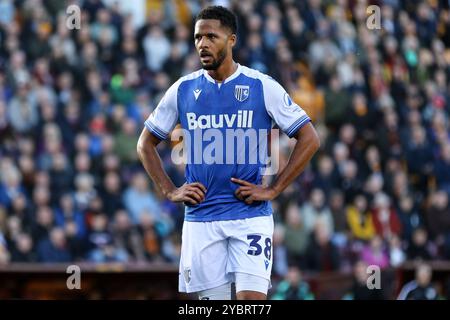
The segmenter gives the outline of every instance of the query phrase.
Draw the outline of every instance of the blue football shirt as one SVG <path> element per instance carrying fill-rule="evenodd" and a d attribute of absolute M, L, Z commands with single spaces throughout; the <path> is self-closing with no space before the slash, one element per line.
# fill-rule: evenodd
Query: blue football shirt
<path fill-rule="evenodd" d="M 240 186 L 231 181 L 231 177 L 245 180 L 255 184 L 261 184 L 264 170 L 266 166 L 268 145 L 267 141 L 271 129 L 275 124 L 290 137 L 294 136 L 299 129 L 311 120 L 301 107 L 294 103 L 281 85 L 272 78 L 256 70 L 239 65 L 237 70 L 221 83 L 217 83 L 203 68 L 181 78 L 170 87 L 156 108 L 145 122 L 146 129 L 161 140 L 166 140 L 177 124 L 181 124 L 186 163 L 185 177 L 187 183 L 200 182 L 208 189 L 203 203 L 185 208 L 185 221 L 209 221 L 242 219 L 273 214 L 270 201 L 255 202 L 249 205 L 235 197 L 234 192 Z"/>

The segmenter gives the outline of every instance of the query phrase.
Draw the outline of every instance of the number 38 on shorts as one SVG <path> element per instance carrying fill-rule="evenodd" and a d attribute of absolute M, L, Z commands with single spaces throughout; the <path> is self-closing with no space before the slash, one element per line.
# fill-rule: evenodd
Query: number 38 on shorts
<path fill-rule="evenodd" d="M 272 243 L 270 238 L 268 237 L 263 240 L 261 235 L 253 234 L 251 234 L 247 236 L 247 240 L 249 240 L 249 249 L 247 252 L 247 254 L 255 256 L 259 256 L 262 253 L 264 253 L 265 258 L 270 261 L 271 257 L 272 249 Z"/>

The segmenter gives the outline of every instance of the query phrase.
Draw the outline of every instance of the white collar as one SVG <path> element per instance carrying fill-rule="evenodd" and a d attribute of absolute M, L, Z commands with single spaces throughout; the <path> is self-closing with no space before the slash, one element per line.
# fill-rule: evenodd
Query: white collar
<path fill-rule="evenodd" d="M 220 82 L 222 85 L 236 78 L 241 72 L 241 66 L 238 62 L 237 64 L 237 67 L 234 73 L 232 74 L 227 78 L 221 82 Z M 203 69 L 203 73 L 207 80 L 215 84 L 218 83 L 215 79 L 210 76 L 207 71 Z"/>

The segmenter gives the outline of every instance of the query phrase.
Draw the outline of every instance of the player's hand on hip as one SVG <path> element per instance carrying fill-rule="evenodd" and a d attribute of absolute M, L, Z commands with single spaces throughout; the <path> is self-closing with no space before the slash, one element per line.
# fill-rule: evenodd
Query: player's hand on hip
<path fill-rule="evenodd" d="M 175 202 L 183 202 L 189 205 L 196 205 L 204 201 L 206 192 L 207 191 L 204 185 L 198 182 L 188 184 L 187 183 L 178 188 L 177 188 L 172 191 L 168 193 L 167 197 L 170 201 Z"/>
<path fill-rule="evenodd" d="M 241 186 L 234 192 L 237 198 L 243 201 L 247 204 L 251 204 L 256 201 L 266 201 L 274 199 L 276 196 L 276 192 L 272 188 L 253 184 L 247 181 L 235 178 L 231 178 L 232 182 L 239 184 Z"/>

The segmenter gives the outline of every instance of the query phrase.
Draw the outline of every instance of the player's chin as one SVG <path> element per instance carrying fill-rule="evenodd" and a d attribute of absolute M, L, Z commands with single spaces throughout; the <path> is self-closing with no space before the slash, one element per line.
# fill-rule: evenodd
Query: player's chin
<path fill-rule="evenodd" d="M 213 70 L 217 69 L 217 65 L 216 67 L 215 63 L 201 63 L 203 69 L 208 70 Z"/>

